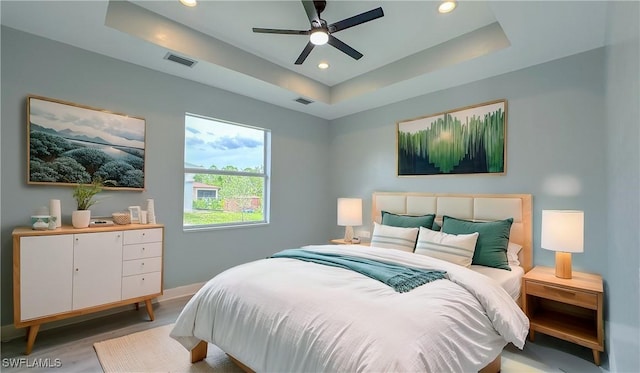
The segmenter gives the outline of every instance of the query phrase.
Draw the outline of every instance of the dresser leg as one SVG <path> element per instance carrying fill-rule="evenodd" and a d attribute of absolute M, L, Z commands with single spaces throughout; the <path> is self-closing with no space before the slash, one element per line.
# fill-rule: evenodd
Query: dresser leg
<path fill-rule="evenodd" d="M 595 365 L 600 366 L 600 351 L 594 349 L 592 350 L 594 359 Z"/>
<path fill-rule="evenodd" d="M 147 312 L 151 321 L 154 321 L 155 318 L 152 306 L 151 299 L 147 299 L 146 301 L 145 299 L 145 304 Z"/>
<path fill-rule="evenodd" d="M 28 327 L 28 329 L 27 344 L 25 354 L 28 355 L 32 352 L 33 346 L 35 342 L 36 337 L 39 330 L 40 324 L 35 324 Z"/>
<path fill-rule="evenodd" d="M 529 334 L 529 340 L 532 342 L 534 342 L 535 338 L 535 333 L 533 329 L 530 329 Z"/>

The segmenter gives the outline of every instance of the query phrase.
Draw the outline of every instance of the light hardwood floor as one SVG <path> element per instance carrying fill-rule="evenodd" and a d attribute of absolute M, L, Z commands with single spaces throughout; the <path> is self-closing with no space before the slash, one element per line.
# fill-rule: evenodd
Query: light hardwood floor
<path fill-rule="evenodd" d="M 43 331 L 38 334 L 32 353 L 28 356 L 24 354 L 26 343 L 25 339 L 19 338 L 2 343 L 2 364 L 0 368 L 1 372 L 42 372 L 46 371 L 65 372 L 103 372 L 93 346 L 95 342 L 103 341 L 175 322 L 177 317 L 189 298 L 181 298 L 154 304 L 155 321 L 150 322 L 143 303 L 137 311 L 132 305 L 131 310 L 71 325 Z M 56 358 L 61 362 L 60 368 L 42 369 L 25 366 L 32 365 L 49 358 L 53 365 Z M 21 367 L 6 367 L 10 363 L 19 364 L 21 358 L 25 358 L 27 363 L 23 362 Z"/>
<path fill-rule="evenodd" d="M 155 321 L 150 322 L 143 306 L 136 311 L 132 306 L 131 310 L 71 325 L 39 332 L 32 354 L 27 356 L 23 354 L 25 347 L 25 340 L 21 338 L 2 343 L 0 372 L 24 372 L 103 372 L 92 344 L 97 342 L 168 324 L 173 323 L 189 298 L 187 297 L 154 304 Z M 545 366 L 550 367 L 549 372 L 601 372 L 601 369 L 593 364 L 590 350 L 550 337 L 538 333 L 535 343 L 527 342 L 522 352 L 511 345 L 506 347 L 510 357 L 533 367 Z M 36 362 L 48 359 L 53 363 L 58 358 L 62 366 L 48 369 L 29 367 L 24 363 L 19 367 L 10 367 L 6 364 L 19 362 L 23 357 L 31 366 Z"/>

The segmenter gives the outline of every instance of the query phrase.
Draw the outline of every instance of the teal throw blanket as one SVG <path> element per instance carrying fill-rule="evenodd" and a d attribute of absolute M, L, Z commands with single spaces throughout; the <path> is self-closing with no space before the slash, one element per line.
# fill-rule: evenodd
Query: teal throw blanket
<path fill-rule="evenodd" d="M 339 254 L 314 252 L 301 249 L 288 249 L 274 254 L 271 258 L 291 258 L 320 264 L 348 269 L 382 282 L 391 287 L 396 291 L 402 293 L 407 292 L 419 286 L 435 280 L 444 278 L 446 272 L 442 271 L 422 269 L 404 266 L 396 264 L 352 256 L 348 256 Z"/>

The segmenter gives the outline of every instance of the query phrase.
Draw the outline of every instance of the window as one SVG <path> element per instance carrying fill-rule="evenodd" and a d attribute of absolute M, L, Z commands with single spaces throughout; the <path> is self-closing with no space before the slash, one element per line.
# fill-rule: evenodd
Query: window
<path fill-rule="evenodd" d="M 206 190 L 198 189 L 197 192 L 197 199 L 216 199 L 217 197 L 217 191 L 215 190 Z"/>
<path fill-rule="evenodd" d="M 184 199 L 183 228 L 187 230 L 214 227 L 243 226 L 268 223 L 269 209 L 270 130 L 205 117 L 192 114 L 185 114 Z"/>

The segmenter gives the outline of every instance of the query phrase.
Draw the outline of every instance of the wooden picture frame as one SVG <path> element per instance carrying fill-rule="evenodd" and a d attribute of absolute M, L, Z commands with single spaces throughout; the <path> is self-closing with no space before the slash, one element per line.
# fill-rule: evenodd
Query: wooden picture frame
<path fill-rule="evenodd" d="M 507 101 L 502 99 L 408 120 L 397 122 L 396 135 L 397 176 L 405 176 L 480 174 L 504 175 L 506 171 L 506 145 Z"/>
<path fill-rule="evenodd" d="M 65 185 L 88 184 L 99 179 L 103 184 L 105 189 L 118 189 L 143 191 L 145 186 L 145 141 L 146 123 L 144 119 L 45 97 L 30 95 L 27 99 L 27 184 Z"/>

